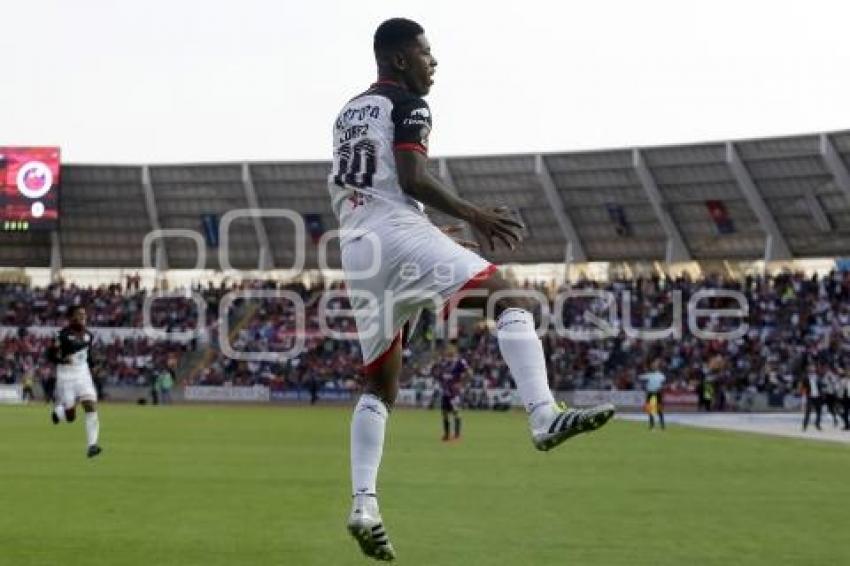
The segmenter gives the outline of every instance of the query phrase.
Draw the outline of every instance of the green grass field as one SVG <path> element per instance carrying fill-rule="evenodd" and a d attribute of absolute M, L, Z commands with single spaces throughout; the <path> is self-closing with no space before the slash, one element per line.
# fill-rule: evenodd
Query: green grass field
<path fill-rule="evenodd" d="M 440 425 L 437 412 L 400 410 L 391 419 L 380 482 L 382 512 L 402 565 L 658 565 L 841 564 L 847 557 L 847 478 L 850 471 L 850 451 L 843 445 L 678 428 L 650 434 L 638 423 L 615 422 L 595 434 L 576 438 L 550 453 L 539 453 L 530 446 L 523 414 L 465 413 L 463 442 L 439 443 Z M 53 427 L 45 406 L 0 408 L 0 566 L 341 565 L 370 563 L 343 529 L 349 508 L 348 449 L 348 408 L 170 407 L 104 406 L 101 410 L 102 457 L 85 459 L 83 422 Z"/>

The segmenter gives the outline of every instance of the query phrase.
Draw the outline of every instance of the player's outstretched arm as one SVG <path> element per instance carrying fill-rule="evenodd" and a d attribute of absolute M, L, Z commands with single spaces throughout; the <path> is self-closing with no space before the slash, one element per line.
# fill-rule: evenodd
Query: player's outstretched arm
<path fill-rule="evenodd" d="M 497 239 L 513 250 L 520 241 L 520 231 L 523 227 L 521 223 L 510 216 L 509 210 L 505 207 L 489 209 L 479 207 L 457 196 L 440 181 L 430 174 L 427 168 L 427 157 L 421 152 L 409 150 L 395 150 L 395 157 L 399 181 L 402 189 L 405 193 L 425 204 L 456 218 L 467 221 L 477 230 L 481 232 L 489 243 L 491 249 L 495 249 L 495 243 Z"/>

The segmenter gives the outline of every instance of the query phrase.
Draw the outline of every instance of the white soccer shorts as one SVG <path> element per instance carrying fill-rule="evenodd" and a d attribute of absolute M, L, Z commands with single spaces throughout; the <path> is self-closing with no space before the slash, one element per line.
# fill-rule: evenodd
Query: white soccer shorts
<path fill-rule="evenodd" d="M 378 365 L 396 340 L 400 339 L 402 329 L 407 321 L 415 318 L 423 308 L 440 312 L 453 304 L 452 296 L 463 290 L 473 288 L 485 280 L 496 270 L 495 266 L 468 249 L 458 244 L 426 219 L 401 217 L 390 219 L 368 234 L 345 243 L 341 250 L 341 259 L 347 282 L 351 306 L 356 312 L 355 317 L 364 363 L 367 369 Z"/>
<path fill-rule="evenodd" d="M 75 405 L 78 400 L 82 400 L 97 401 L 97 395 L 90 372 L 87 367 L 80 368 L 71 366 L 57 365 L 57 399 L 66 407 L 71 407 Z"/>

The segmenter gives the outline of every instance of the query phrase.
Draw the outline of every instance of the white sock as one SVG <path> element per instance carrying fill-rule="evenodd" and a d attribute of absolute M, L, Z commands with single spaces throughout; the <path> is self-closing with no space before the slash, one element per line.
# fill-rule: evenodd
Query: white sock
<path fill-rule="evenodd" d="M 99 432 L 99 421 L 97 412 L 85 413 L 85 424 L 88 447 L 97 444 Z"/>
<path fill-rule="evenodd" d="M 556 409 L 555 401 L 549 388 L 544 354 L 542 344 L 536 333 L 532 314 L 524 309 L 508 308 L 496 320 L 498 341 L 501 354 L 509 368 L 525 407 L 530 416 L 532 427 L 536 427 L 548 422 Z"/>
<path fill-rule="evenodd" d="M 62 404 L 58 404 L 54 406 L 53 412 L 56 415 L 60 422 L 64 422 L 67 420 L 64 406 Z"/>
<path fill-rule="evenodd" d="M 378 506 L 377 497 L 374 495 L 358 494 L 353 496 L 352 506 L 352 510 L 360 509 L 370 516 L 376 518 L 380 519 L 380 512 Z"/>
<path fill-rule="evenodd" d="M 353 494 L 376 494 L 376 486 L 378 469 L 381 461 L 386 421 L 388 414 L 387 408 L 379 398 L 370 394 L 362 394 L 355 407 L 351 423 L 351 434 L 350 439 L 352 484 Z"/>

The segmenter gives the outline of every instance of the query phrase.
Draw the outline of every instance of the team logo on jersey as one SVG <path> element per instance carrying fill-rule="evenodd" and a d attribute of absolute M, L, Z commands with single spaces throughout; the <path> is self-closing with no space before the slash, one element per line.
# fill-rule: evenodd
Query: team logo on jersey
<path fill-rule="evenodd" d="M 404 121 L 404 125 L 409 126 L 421 125 L 430 127 L 431 114 L 428 108 L 417 108 L 412 110 L 408 116 Z"/>
<path fill-rule="evenodd" d="M 30 161 L 25 164 L 19 169 L 16 180 L 18 190 L 26 197 L 32 199 L 36 199 L 41 197 L 49 191 L 53 181 L 52 173 L 47 165 L 39 161 Z"/>
<path fill-rule="evenodd" d="M 371 196 L 358 191 L 353 191 L 351 195 L 347 199 L 351 205 L 352 209 L 356 209 L 360 206 L 363 206 L 372 200 Z"/>

